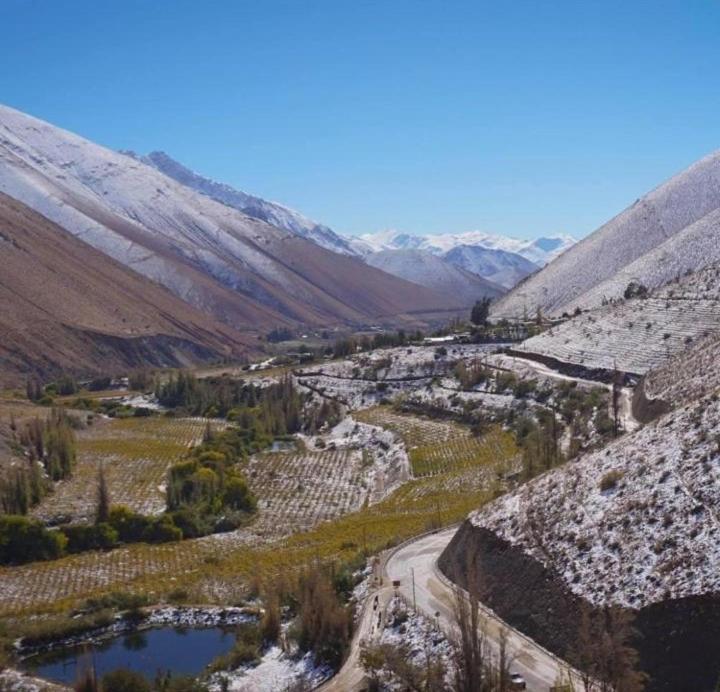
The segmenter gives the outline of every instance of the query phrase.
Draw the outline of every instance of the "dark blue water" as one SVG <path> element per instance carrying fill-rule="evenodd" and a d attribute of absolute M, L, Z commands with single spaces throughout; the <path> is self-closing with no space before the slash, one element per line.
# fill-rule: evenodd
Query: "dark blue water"
<path fill-rule="evenodd" d="M 229 651 L 236 640 L 233 632 L 222 628 L 184 629 L 166 627 L 125 634 L 96 644 L 71 647 L 32 657 L 25 662 L 26 667 L 41 677 L 54 681 L 71 684 L 76 681 L 79 672 L 87 669 L 89 665 L 94 665 L 98 678 L 110 671 L 120 668 L 130 669 L 142 674 L 149 680 L 153 680 L 158 671 L 168 671 L 178 675 L 197 675 L 216 657 Z"/>

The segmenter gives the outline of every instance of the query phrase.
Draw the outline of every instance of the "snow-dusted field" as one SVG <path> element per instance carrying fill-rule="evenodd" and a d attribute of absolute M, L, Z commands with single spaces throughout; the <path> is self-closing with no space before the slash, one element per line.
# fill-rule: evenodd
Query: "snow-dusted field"
<path fill-rule="evenodd" d="M 111 501 L 115 505 L 124 505 L 137 512 L 152 515 L 161 513 L 166 507 L 165 493 L 166 475 L 169 467 L 186 455 L 189 449 L 201 441 L 208 420 L 200 418 L 177 418 L 151 417 L 109 420 L 102 420 L 79 434 L 77 465 L 69 479 L 57 483 L 53 493 L 47 495 L 39 505 L 32 510 L 32 515 L 45 521 L 93 521 L 97 505 L 98 484 L 100 467 L 104 469 Z M 225 422 L 213 421 L 212 426 L 225 427 Z"/>
<path fill-rule="evenodd" d="M 713 266 L 654 291 L 647 299 L 633 299 L 603 306 L 575 318 L 527 340 L 515 348 L 519 351 L 546 356 L 568 363 L 590 368 L 617 369 L 621 371 L 642 375 L 665 362 L 674 355 L 688 350 L 695 342 L 720 329 L 720 268 Z"/>

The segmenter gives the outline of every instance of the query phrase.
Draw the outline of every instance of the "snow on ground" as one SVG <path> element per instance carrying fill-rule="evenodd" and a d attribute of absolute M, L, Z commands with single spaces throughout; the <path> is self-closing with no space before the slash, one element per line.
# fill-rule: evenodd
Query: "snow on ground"
<path fill-rule="evenodd" d="M 332 670 L 324 666 L 315 666 L 311 652 L 300 657 L 287 654 L 279 646 L 273 646 L 263 656 L 257 666 L 240 668 L 234 671 L 218 673 L 212 676 L 209 688 L 213 692 L 227 691 L 232 692 L 281 692 L 302 681 L 307 684 L 309 689 L 313 689 L 332 675 Z M 223 681 L 228 686 L 223 688 Z"/>
<path fill-rule="evenodd" d="M 491 530 L 556 571 L 571 590 L 596 604 L 615 603 L 637 608 L 663 600 L 720 591 L 720 402 L 715 394 L 685 406 L 600 450 L 548 473 L 471 515 L 472 523 Z"/>
<path fill-rule="evenodd" d="M 685 352 L 696 342 L 711 333 L 720 331 L 720 265 L 714 265 L 655 290 L 645 299 L 636 298 L 602 306 L 567 321 L 523 342 L 515 350 L 551 357 L 561 361 L 589 368 L 617 369 L 626 372 L 642 375 L 665 362 L 673 355 Z"/>
<path fill-rule="evenodd" d="M 399 395 L 417 391 L 430 386 L 433 382 L 449 375 L 457 361 L 482 359 L 498 349 L 498 345 L 467 344 L 451 344 L 444 346 L 446 354 L 437 351 L 437 347 L 417 346 L 399 347 L 358 354 L 346 359 L 304 369 L 297 378 L 299 384 L 341 401 L 352 409 L 364 408 Z"/>
<path fill-rule="evenodd" d="M 377 643 L 382 646 L 407 647 L 408 661 L 419 668 L 425 668 L 428 661 L 433 664 L 442 664 L 446 670 L 451 670 L 451 645 L 447 638 L 435 621 L 419 613 L 414 613 L 401 597 L 395 596 L 391 600 L 387 608 L 385 624 Z M 381 690 L 389 692 L 406 689 L 387 669 L 381 673 Z"/>
<path fill-rule="evenodd" d="M 366 461 L 364 468 L 366 483 L 374 489 L 369 498 L 371 503 L 377 502 L 411 478 L 410 465 L 406 447 L 401 438 L 389 430 L 357 421 L 348 415 L 336 426 L 326 434 L 313 438 L 305 438 L 310 447 L 318 447 L 319 440 L 324 448 L 333 447 L 337 449 L 362 450 Z"/>
<path fill-rule="evenodd" d="M 69 692 L 69 688 L 40 679 L 19 671 L 8 669 L 0 672 L 0 689 L 3 692 Z"/>

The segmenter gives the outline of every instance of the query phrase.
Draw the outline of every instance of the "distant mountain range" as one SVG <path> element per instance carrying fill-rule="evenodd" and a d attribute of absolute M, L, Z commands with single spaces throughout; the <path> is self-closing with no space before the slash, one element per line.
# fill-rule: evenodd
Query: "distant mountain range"
<path fill-rule="evenodd" d="M 475 232 L 456 235 L 439 235 L 419 236 L 390 231 L 354 237 L 341 235 L 327 226 L 311 220 L 299 213 L 275 202 L 271 202 L 211 179 L 191 170 L 163 152 L 156 151 L 144 156 L 129 152 L 125 152 L 186 186 L 248 215 L 310 240 L 334 252 L 363 259 L 369 264 L 394 275 L 432 289 L 477 299 L 479 290 L 485 290 L 484 295 L 495 297 L 544 265 L 576 241 L 569 236 L 560 236 L 527 241 Z M 487 280 L 488 284 L 478 283 L 471 274 Z M 421 253 L 436 257 L 431 259 Z M 403 257 L 404 251 L 412 251 Z"/>
<path fill-rule="evenodd" d="M 416 249 L 425 250 L 437 255 L 444 255 L 459 247 L 478 247 L 503 253 L 520 256 L 537 267 L 545 265 L 577 242 L 572 236 L 562 235 L 526 240 L 474 231 L 458 234 L 440 234 L 414 235 L 391 230 L 378 233 L 362 235 L 354 245 L 360 251 L 376 251 L 390 249 Z"/>
<path fill-rule="evenodd" d="M 372 266 L 379 267 L 389 273 L 436 290 L 456 292 L 461 287 L 461 294 L 477 297 L 478 286 L 487 288 L 487 295 L 498 296 L 498 290 L 511 288 L 519 281 L 537 270 L 576 242 L 572 237 L 564 235 L 528 240 L 522 240 L 476 232 L 457 234 L 419 236 L 393 231 L 387 231 L 355 237 L 341 235 L 327 226 L 311 220 L 299 213 L 275 202 L 271 202 L 203 176 L 178 162 L 164 152 L 156 151 L 144 156 L 126 152 L 138 160 L 151 166 L 180 183 L 246 214 L 310 240 L 334 252 L 363 259 Z M 490 284 L 479 284 L 470 274 L 486 279 Z M 437 258 L 433 260 L 420 254 L 426 253 Z M 413 251 L 403 256 L 403 251 Z M 384 255 L 375 257 L 376 252 Z"/>
<path fill-rule="evenodd" d="M 82 339 L 113 340 L 115 350 L 135 349 L 135 362 L 191 363 L 254 350 L 252 336 L 279 325 L 346 326 L 420 324 L 427 318 L 442 319 L 468 307 L 461 297 L 428 289 L 371 267 L 356 257 L 329 250 L 315 242 L 323 229 L 303 227 L 302 217 L 274 205 L 264 206 L 254 199 L 245 202 L 254 209 L 255 217 L 218 201 L 160 172 L 157 167 L 135 157 L 115 152 L 14 109 L 0 106 L 0 192 L 21 205 L 15 214 L 30 226 L 39 226 L 37 215 L 52 223 L 36 233 L 33 248 L 58 284 L 38 304 L 60 328 L 83 329 Z M 64 358 L 53 350 L 56 328 L 47 322 L 47 331 L 36 334 L 34 350 L 21 345 L 32 335 L 22 324 L 26 304 L 33 302 L 26 254 L 16 252 L 18 239 L 0 242 L 0 260 L 5 301 L 2 309 L 4 344 L 12 332 L 20 345 L 0 360 L 0 371 L 57 373 L 65 362 L 74 372 L 82 361 L 90 373 L 102 362 L 101 349 L 91 358 Z M 112 273 L 97 269 L 81 285 L 76 266 L 68 263 L 52 270 L 52 229 L 70 236 L 97 259 L 98 252 L 131 272 L 121 280 L 160 289 L 165 297 L 152 300 L 159 306 L 168 297 L 166 308 L 145 312 L 142 324 L 129 329 L 105 316 L 93 300 L 113 287 Z M 141 298 L 143 291 L 116 284 L 114 290 Z M 297 225 L 292 232 L 258 218 L 264 214 L 278 223 Z M 72 270 L 78 290 L 63 289 Z M 108 312 L 115 315 L 118 298 L 106 302 Z M 53 315 L 52 300 L 64 305 Z M 185 322 L 195 322 L 190 339 Z M 65 354 L 91 352 L 74 347 Z M 43 275 L 40 271 L 36 290 L 41 292 Z M 194 346 L 179 348 L 180 339 Z M 121 361 L 108 357 L 108 366 Z"/>

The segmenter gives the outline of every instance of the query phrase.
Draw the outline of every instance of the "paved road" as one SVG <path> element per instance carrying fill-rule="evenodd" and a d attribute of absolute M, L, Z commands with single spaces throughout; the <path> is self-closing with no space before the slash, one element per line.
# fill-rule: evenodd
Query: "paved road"
<path fill-rule="evenodd" d="M 411 605 L 415 599 L 418 610 L 430 617 L 436 617 L 441 628 L 447 632 L 453 632 L 453 612 L 454 594 L 452 585 L 436 569 L 436 561 L 457 530 L 457 525 L 439 532 L 407 543 L 388 555 L 381 568 L 383 572 L 383 585 L 370 593 L 361 614 L 349 657 L 337 675 L 319 688 L 323 692 L 351 692 L 363 689 L 364 674 L 359 659 L 360 642 L 371 640 L 382 631 L 385 609 L 395 590 L 391 581 L 400 581 L 399 591 Z M 567 665 L 534 642 L 504 623 L 488 609 L 482 607 L 481 612 L 482 626 L 487 636 L 491 651 L 497 654 L 502 631 L 506 632 L 508 651 L 513 659 L 511 670 L 523 676 L 530 692 L 547 692 L 556 681 L 560 670 L 566 675 Z"/>
<path fill-rule="evenodd" d="M 391 580 L 399 580 L 401 594 L 412 604 L 415 597 L 418 609 L 431 616 L 437 617 L 440 625 L 446 631 L 452 631 L 454 595 L 451 584 L 438 571 L 436 565 L 437 559 L 451 539 L 457 529 L 454 527 L 436 534 L 424 537 L 405 546 L 391 556 L 386 565 L 386 570 Z M 536 692 L 547 692 L 556 681 L 560 672 L 567 670 L 567 665 L 534 642 L 503 622 L 488 609 L 481 608 L 482 625 L 492 652 L 497 655 L 501 632 L 506 632 L 508 650 L 512 658 L 511 671 L 519 673 L 527 681 L 527 689 Z M 413 572 L 414 576 L 414 597 L 413 592 Z"/>

